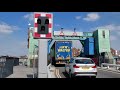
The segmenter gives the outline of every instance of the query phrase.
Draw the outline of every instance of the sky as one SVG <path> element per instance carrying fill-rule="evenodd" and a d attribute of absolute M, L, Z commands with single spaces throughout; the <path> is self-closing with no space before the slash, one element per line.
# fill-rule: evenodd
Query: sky
<path fill-rule="evenodd" d="M 120 39 L 119 41 L 120 35 L 120 12 L 51 12 L 49 13 L 53 13 L 53 23 L 54 27 L 53 30 L 56 31 L 60 30 L 60 28 L 64 28 L 64 30 L 69 31 L 73 31 L 74 28 L 76 28 L 76 31 L 85 32 L 91 32 L 99 28 L 103 28 L 111 30 L 110 31 L 110 40 L 111 46 L 113 49 L 120 50 Z M 26 55 L 28 54 L 27 43 L 28 25 L 30 22 L 32 27 L 34 22 L 33 23 L 34 18 L 33 16 L 33 12 L 0 12 L 0 55 L 8 55 L 17 56 Z M 74 41 L 73 43 L 73 47 L 80 48 L 81 48 L 81 43 L 78 41 Z"/>

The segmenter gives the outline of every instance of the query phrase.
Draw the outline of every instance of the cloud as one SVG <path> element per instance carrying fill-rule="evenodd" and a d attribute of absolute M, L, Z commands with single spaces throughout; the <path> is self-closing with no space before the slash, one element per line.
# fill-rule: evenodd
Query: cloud
<path fill-rule="evenodd" d="M 109 29 L 111 31 L 119 31 L 120 29 L 120 25 L 110 24 L 108 25 L 100 26 L 92 29 L 95 29 L 93 30 L 100 29 Z"/>
<path fill-rule="evenodd" d="M 74 40 L 72 41 L 73 45 L 72 47 L 74 48 L 74 47 L 78 49 L 81 49 L 82 47 L 82 45 L 80 41 L 78 40 Z"/>
<path fill-rule="evenodd" d="M 27 40 L 19 40 L 17 39 L 16 41 L 16 39 L 9 36 L 8 38 L 4 38 L 4 41 L 1 37 L 0 40 L 1 44 L 0 45 L 0 56 L 3 55 L 16 56 L 27 55 L 28 51 L 27 46 Z M 9 42 L 9 46 L 8 44 Z"/>
<path fill-rule="evenodd" d="M 118 39 L 117 36 L 111 35 L 110 36 L 110 40 L 113 41 Z"/>
<path fill-rule="evenodd" d="M 81 20 L 81 16 L 76 16 L 75 19 L 79 20 L 80 18 Z"/>
<path fill-rule="evenodd" d="M 56 28 L 57 27 L 61 26 L 59 24 L 55 24 Z"/>
<path fill-rule="evenodd" d="M 84 18 L 83 19 L 83 20 L 88 21 L 95 21 L 99 19 L 100 17 L 98 13 L 91 13 L 87 14 L 88 15 Z"/>
<path fill-rule="evenodd" d="M 18 26 L 10 25 L 6 23 L 2 22 L 0 22 L 0 33 L 5 34 L 9 34 L 14 32 L 15 31 L 20 29 Z"/>
<path fill-rule="evenodd" d="M 23 16 L 24 18 L 30 20 L 28 21 L 33 21 L 34 19 L 34 13 L 30 13 L 28 14 L 27 14 Z"/>

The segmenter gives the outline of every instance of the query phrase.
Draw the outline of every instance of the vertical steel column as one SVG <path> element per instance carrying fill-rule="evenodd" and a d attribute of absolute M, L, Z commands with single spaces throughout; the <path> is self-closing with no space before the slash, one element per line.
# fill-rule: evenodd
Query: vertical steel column
<path fill-rule="evenodd" d="M 47 78 L 47 39 L 39 39 L 39 43 L 38 41 L 39 47 L 39 53 L 38 56 L 39 54 L 38 59 L 38 78 Z"/>

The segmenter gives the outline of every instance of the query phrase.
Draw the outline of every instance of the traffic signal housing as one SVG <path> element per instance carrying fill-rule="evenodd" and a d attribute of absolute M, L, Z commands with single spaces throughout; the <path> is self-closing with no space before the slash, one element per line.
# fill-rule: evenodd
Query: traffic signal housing
<path fill-rule="evenodd" d="M 37 30 L 39 34 L 48 34 L 49 30 L 49 18 L 45 17 L 38 17 L 37 22 L 38 26 L 38 30 Z"/>
<path fill-rule="evenodd" d="M 35 13 L 34 14 L 34 30 L 33 35 L 34 39 L 52 39 L 52 38 L 53 32 L 52 34 L 53 30 L 53 14 L 51 13 L 41 13 L 37 12 Z"/>

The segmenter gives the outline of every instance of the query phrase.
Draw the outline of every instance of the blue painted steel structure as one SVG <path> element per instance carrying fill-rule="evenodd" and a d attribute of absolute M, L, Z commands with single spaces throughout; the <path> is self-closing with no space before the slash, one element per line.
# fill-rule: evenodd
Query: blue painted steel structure
<path fill-rule="evenodd" d="M 85 40 L 84 47 L 84 54 L 87 55 L 94 55 L 94 38 L 90 37 L 92 38 L 88 38 Z"/>

